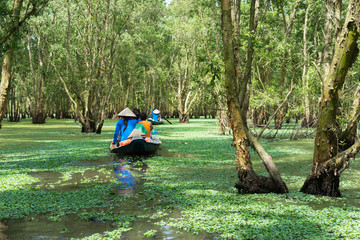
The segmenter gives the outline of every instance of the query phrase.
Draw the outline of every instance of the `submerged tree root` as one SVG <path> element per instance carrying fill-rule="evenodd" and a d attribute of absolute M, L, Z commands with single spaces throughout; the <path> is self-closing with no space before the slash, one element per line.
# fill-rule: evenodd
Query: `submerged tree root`
<path fill-rule="evenodd" d="M 284 186 L 279 186 L 273 179 L 266 177 L 257 175 L 255 172 L 248 172 L 240 171 L 238 175 L 239 179 L 239 182 L 235 184 L 235 188 L 237 188 L 239 193 L 242 194 L 264 193 L 287 193 L 287 191 L 284 191 Z"/>
<path fill-rule="evenodd" d="M 300 191 L 307 194 L 318 195 L 328 196 L 333 197 L 340 197 L 341 195 L 339 188 L 340 176 L 341 175 L 335 175 L 335 171 L 320 171 L 323 172 L 319 175 L 315 174 L 310 174 L 307 178 L 303 186 Z"/>
<path fill-rule="evenodd" d="M 300 191 L 304 193 L 315 195 L 321 195 L 335 197 L 340 197 L 341 195 L 339 188 L 340 176 L 343 171 L 349 167 L 350 163 L 355 157 L 356 153 L 360 152 L 360 143 L 359 139 L 353 146 L 337 155 L 337 156 L 317 165 L 316 166 L 309 175 Z"/>

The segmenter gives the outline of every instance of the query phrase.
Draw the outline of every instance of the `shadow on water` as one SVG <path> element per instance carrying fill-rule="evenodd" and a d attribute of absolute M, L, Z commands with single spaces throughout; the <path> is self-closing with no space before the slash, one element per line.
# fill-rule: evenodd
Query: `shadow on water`
<path fill-rule="evenodd" d="M 124 233 L 121 239 L 148 239 L 145 235 L 150 231 L 153 233 L 155 238 L 166 239 L 214 239 L 214 236 L 206 233 L 201 233 L 196 236 L 192 234 L 166 225 L 166 217 L 179 217 L 180 213 L 176 210 L 168 210 L 164 217 L 155 218 L 150 217 L 155 213 L 158 206 L 158 201 L 145 201 L 146 196 L 139 189 L 143 182 L 142 175 L 148 170 L 148 166 L 141 161 L 143 158 L 132 157 L 130 158 L 125 158 L 115 155 L 110 158 L 99 159 L 98 161 L 93 161 L 87 160 L 69 163 L 68 165 L 80 167 L 99 166 L 107 171 L 95 169 L 73 174 L 71 178 L 64 180 L 63 175 L 57 172 L 35 172 L 30 175 L 39 178 L 39 182 L 31 186 L 34 188 L 39 188 L 43 190 L 61 192 L 78 190 L 88 186 L 92 183 L 81 183 L 81 179 L 97 176 L 97 179 L 101 179 L 101 183 L 106 184 L 115 179 L 119 183 L 115 192 L 121 196 L 130 196 L 110 210 L 106 208 L 88 209 L 84 209 L 76 213 L 75 212 L 62 216 L 55 220 L 51 220 L 53 216 L 52 214 L 32 214 L 22 219 L 10 219 L 0 222 L 0 239 L 23 240 L 31 239 L 64 240 L 75 238 L 83 238 L 98 233 L 102 233 L 116 229 L 113 221 L 105 221 L 95 218 L 90 218 L 88 221 L 79 219 L 79 214 L 86 212 L 106 212 L 111 211 L 116 212 L 124 216 L 128 215 L 135 216 L 147 216 L 145 217 L 135 217 L 135 221 L 131 225 L 131 230 Z M 162 150 L 163 155 L 167 150 Z M 176 153 L 173 157 L 179 157 Z M 162 225 L 156 224 L 161 221 Z"/>

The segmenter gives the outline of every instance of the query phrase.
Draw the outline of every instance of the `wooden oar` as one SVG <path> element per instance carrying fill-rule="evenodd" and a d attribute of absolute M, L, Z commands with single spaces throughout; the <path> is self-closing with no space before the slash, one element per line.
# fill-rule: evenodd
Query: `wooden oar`
<path fill-rule="evenodd" d="M 163 117 L 162 118 L 164 119 L 171 124 L 172 124 L 167 118 Z"/>

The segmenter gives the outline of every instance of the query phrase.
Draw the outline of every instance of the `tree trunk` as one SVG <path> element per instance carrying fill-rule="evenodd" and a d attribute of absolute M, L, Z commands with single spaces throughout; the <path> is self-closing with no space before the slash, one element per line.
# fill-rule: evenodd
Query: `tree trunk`
<path fill-rule="evenodd" d="M 307 44 L 307 27 L 309 11 L 311 6 L 311 4 L 309 4 L 306 10 L 304 25 L 303 40 L 304 41 L 303 46 L 304 63 L 303 70 L 302 78 L 303 96 L 303 104 L 305 113 L 304 124 L 305 126 L 309 127 L 309 126 L 311 122 L 310 117 L 310 113 L 309 92 L 309 79 L 308 70 L 309 64 L 308 62 L 309 56 Z"/>
<path fill-rule="evenodd" d="M 255 146 L 259 146 L 247 129 L 246 119 L 246 115 L 248 108 L 248 96 L 249 92 L 247 87 L 250 82 L 253 53 L 253 40 L 254 36 L 249 37 L 247 57 L 246 67 L 243 77 L 237 77 L 235 64 L 240 63 L 234 59 L 239 55 L 234 53 L 233 38 L 233 28 L 231 14 L 231 0 L 221 0 L 222 16 L 222 23 L 225 63 L 225 86 L 227 93 L 227 103 L 228 107 L 230 124 L 233 131 L 233 144 L 236 148 L 236 159 L 239 182 L 234 185 L 240 193 L 264 193 L 268 192 L 285 193 L 289 191 L 281 179 L 275 166 L 270 164 L 271 158 L 265 152 L 261 152 L 260 147 L 256 149 L 264 164 L 270 174 L 270 178 L 259 176 L 253 170 L 249 152 L 249 145 Z M 250 23 L 250 32 L 255 33 L 257 22 L 257 13 L 259 5 L 259 0 L 251 0 Z"/>
<path fill-rule="evenodd" d="M 184 74 L 182 73 L 180 47 L 178 47 L 178 66 L 179 70 L 178 83 L 178 92 L 177 96 L 178 100 L 179 123 L 188 123 L 189 121 L 189 116 L 187 112 L 186 111 L 186 93 L 188 89 L 188 84 L 189 78 L 188 80 L 189 68 L 189 51 L 187 46 L 185 43 L 185 59 Z"/>
<path fill-rule="evenodd" d="M 13 61 L 14 49 L 11 47 L 5 52 L 2 67 L 2 71 L 0 87 L 0 130 L 2 125 L 1 122 L 5 116 L 7 103 L 7 96 L 9 87 L 12 77 L 12 67 Z"/>
<path fill-rule="evenodd" d="M 341 30 L 341 5 L 342 0 L 326 0 L 326 15 L 324 31 L 324 47 L 323 60 L 324 72 L 323 76 L 326 77 L 329 73 L 333 55 L 333 42 L 336 42 L 339 34 Z M 325 79 L 322 80 L 325 81 Z"/>
<path fill-rule="evenodd" d="M 2 71 L 0 87 L 0 130 L 2 125 L 1 122 L 5 116 L 6 109 L 7 103 L 6 104 L 8 91 L 12 78 L 12 69 L 14 53 L 13 45 L 15 44 L 15 40 L 14 37 L 9 37 L 10 39 L 9 48 L 5 53 L 3 57 Z M 12 15 L 12 26 L 15 30 L 18 25 L 19 25 L 20 13 L 23 1 L 21 0 L 14 0 L 13 10 Z"/>
<path fill-rule="evenodd" d="M 30 40 L 31 40 L 30 35 L 28 35 L 28 42 L 27 46 L 28 50 L 30 67 L 31 71 L 31 75 L 33 86 L 33 94 L 31 104 L 31 108 L 32 124 L 41 124 L 45 123 L 45 120 L 47 116 L 44 104 L 44 97 L 45 99 L 43 88 L 45 83 L 46 75 L 41 48 L 42 48 L 41 35 L 39 30 L 37 36 L 38 40 L 37 49 L 39 64 L 41 70 L 41 74 L 36 74 L 34 70 L 32 62 L 33 62 Z"/>
<path fill-rule="evenodd" d="M 356 0 L 352 0 L 349 4 L 348 12 L 342 32 L 336 47 L 330 70 L 322 87 L 322 90 L 315 141 L 313 164 L 312 171 L 301 188 L 301 192 L 318 195 L 334 196 L 336 197 L 340 196 L 339 185 L 340 169 L 348 167 L 344 164 L 334 168 L 328 162 L 338 154 L 338 138 L 340 131 L 337 121 L 337 117 L 339 104 L 339 93 L 343 86 L 347 72 L 356 59 L 358 54 L 357 40 L 359 35 L 360 13 L 360 3 Z M 348 160 L 352 156 L 347 156 Z"/>

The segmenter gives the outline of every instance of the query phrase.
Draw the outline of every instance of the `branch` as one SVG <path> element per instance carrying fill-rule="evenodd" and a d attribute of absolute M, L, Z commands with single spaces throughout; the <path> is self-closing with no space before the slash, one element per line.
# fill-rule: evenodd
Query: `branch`
<path fill-rule="evenodd" d="M 27 12 L 26 10 L 26 12 L 22 19 L 18 20 L 20 21 L 14 24 L 7 30 L 7 34 L 1 38 L 0 39 L 0 46 L 6 42 L 19 28 L 30 16 L 34 15 L 43 10 L 46 5 L 47 5 L 48 1 L 46 1 L 40 8 L 37 12 L 36 4 L 33 3 L 31 11 Z"/>
<path fill-rule="evenodd" d="M 333 169 L 335 172 L 335 174 L 339 174 L 343 171 L 349 166 L 349 162 L 355 158 L 355 154 L 359 152 L 360 150 L 360 142 L 359 138 L 358 138 L 356 143 L 351 146 L 351 147 L 332 158 L 323 163 L 324 167 L 325 168 L 320 168 L 323 170 L 316 173 L 318 175 L 325 171 L 329 169 Z"/>
<path fill-rule="evenodd" d="M 322 82 L 323 82 L 323 76 L 320 70 L 314 61 L 312 61 L 313 65 L 314 65 L 317 72 Z"/>
<path fill-rule="evenodd" d="M 272 158 L 266 151 L 258 141 L 250 132 L 247 128 L 244 128 L 245 130 L 246 135 L 253 149 L 256 151 L 258 155 L 261 159 L 271 178 L 272 179 L 278 184 L 279 188 L 283 190 L 285 192 L 283 193 L 288 193 L 288 189 L 285 183 L 282 179 L 278 170 L 275 164 L 273 163 Z"/>
<path fill-rule="evenodd" d="M 78 108 L 77 104 L 73 98 L 71 96 L 70 91 L 69 91 L 65 82 L 54 63 L 53 63 L 51 59 L 49 59 L 49 60 L 51 64 L 54 68 L 56 73 L 58 76 L 60 80 L 63 84 L 65 91 L 69 98 L 72 103 L 73 110 L 74 110 L 76 115 L 77 115 L 79 119 L 82 124 L 85 124 L 85 120 L 78 110 Z"/>
<path fill-rule="evenodd" d="M 258 136 L 257 139 L 258 140 L 260 139 L 263 133 L 277 113 L 288 100 L 288 98 L 292 92 L 293 88 L 292 86 L 291 88 L 284 100 L 276 110 L 270 118 L 264 127 L 263 127 Z"/>
<path fill-rule="evenodd" d="M 187 108 L 187 111 L 186 109 L 185 114 L 187 114 L 191 108 L 192 105 L 196 98 L 199 91 L 200 90 L 198 90 L 195 95 L 192 99 L 187 107 L 186 107 L 189 97 L 190 99 L 191 91 L 188 93 L 185 103 L 185 108 Z"/>

